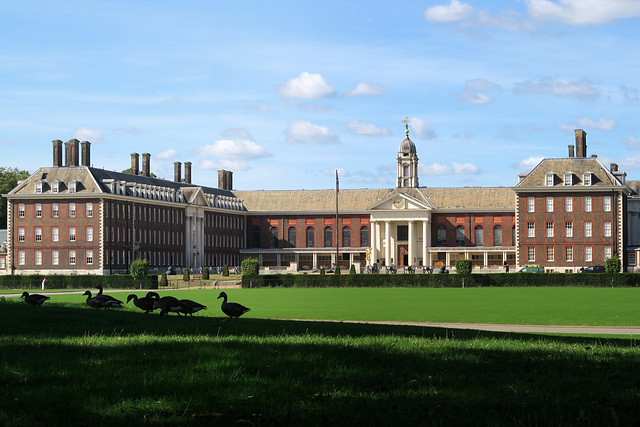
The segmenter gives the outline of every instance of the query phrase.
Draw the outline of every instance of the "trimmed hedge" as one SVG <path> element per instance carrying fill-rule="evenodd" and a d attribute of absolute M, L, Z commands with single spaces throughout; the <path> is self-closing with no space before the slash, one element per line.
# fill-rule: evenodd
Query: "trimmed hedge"
<path fill-rule="evenodd" d="M 45 276 L 47 278 L 46 289 L 93 289 L 100 285 L 107 289 L 138 289 L 140 286 L 136 280 L 130 275 L 51 275 L 47 276 L 39 275 L 8 275 L 4 276 L 0 276 L 0 289 L 41 289 L 42 280 Z M 158 289 L 158 275 L 147 275 L 142 282 L 142 287 L 146 289 Z"/>
<path fill-rule="evenodd" d="M 294 287 L 298 288 L 313 287 L 431 287 L 435 288 L 448 287 L 461 287 L 464 278 L 464 287 L 640 287 L 640 273 L 619 273 L 615 274 L 599 273 L 574 274 L 497 273 L 493 274 L 473 274 L 464 276 L 456 274 L 381 274 L 318 275 L 298 274 L 284 274 L 250 275 L 242 276 L 242 288 L 278 287 Z"/>

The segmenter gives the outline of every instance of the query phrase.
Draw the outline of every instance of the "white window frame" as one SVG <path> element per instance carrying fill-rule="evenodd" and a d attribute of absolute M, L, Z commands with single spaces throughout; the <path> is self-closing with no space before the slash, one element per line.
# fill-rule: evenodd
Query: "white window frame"
<path fill-rule="evenodd" d="M 26 263 L 26 251 L 24 250 L 19 250 L 18 253 L 18 265 L 25 265 Z"/>
<path fill-rule="evenodd" d="M 51 237 L 51 241 L 54 242 L 58 242 L 59 240 L 59 227 L 55 226 L 51 228 L 51 233 L 52 233 Z"/>
<path fill-rule="evenodd" d="M 76 250 L 69 250 L 69 265 L 75 265 L 77 261 L 76 256 Z"/>
<path fill-rule="evenodd" d="M 76 193 L 77 191 L 77 181 L 75 180 L 71 180 L 68 185 L 69 193 Z"/>
<path fill-rule="evenodd" d="M 587 172 L 583 174 L 583 185 L 586 186 L 591 186 L 592 184 L 592 174 L 591 172 Z"/>
<path fill-rule="evenodd" d="M 573 222 L 569 221 L 565 221 L 565 227 L 564 225 L 565 231 L 565 237 L 572 238 L 574 233 L 573 232 Z"/>
<path fill-rule="evenodd" d="M 546 222 L 545 227 L 546 233 L 546 237 L 549 238 L 553 238 L 554 236 L 554 222 L 550 221 L 548 222 Z"/>
<path fill-rule="evenodd" d="M 89 265 L 93 265 L 93 250 L 86 250 L 85 258 L 86 260 L 86 264 Z"/>
<path fill-rule="evenodd" d="M 610 212 L 611 210 L 611 196 L 603 196 L 603 211 L 606 212 Z"/>
<path fill-rule="evenodd" d="M 527 222 L 527 237 L 535 237 L 535 222 Z"/>
<path fill-rule="evenodd" d="M 35 218 L 42 218 L 42 204 L 40 203 L 35 203 L 34 209 L 35 213 Z"/>
<path fill-rule="evenodd" d="M 59 204 L 57 203 L 52 203 L 52 218 L 58 218 L 59 216 Z"/>
<path fill-rule="evenodd" d="M 535 246 L 528 246 L 527 249 L 527 262 L 535 262 Z"/>
<path fill-rule="evenodd" d="M 592 255 L 593 250 L 591 246 L 585 246 L 584 249 L 584 261 L 586 262 L 590 262 L 593 260 L 593 256 Z"/>
<path fill-rule="evenodd" d="M 554 184 L 554 174 L 552 173 L 547 173 L 545 176 L 545 186 L 553 186 Z"/>
<path fill-rule="evenodd" d="M 583 224 L 584 233 L 584 237 L 593 237 L 593 222 L 591 221 L 585 221 Z"/>
<path fill-rule="evenodd" d="M 546 198 L 545 207 L 545 211 L 548 212 L 554 212 L 554 198 L 551 196 L 547 196 Z"/>
<path fill-rule="evenodd" d="M 583 200 L 584 212 L 592 212 L 592 196 L 585 196 Z"/>
<path fill-rule="evenodd" d="M 549 262 L 553 262 L 554 260 L 554 247 L 552 246 L 547 246 L 546 249 L 546 261 Z"/>
<path fill-rule="evenodd" d="M 71 242 L 75 242 L 77 237 L 77 234 L 76 227 L 69 227 L 68 232 L 68 241 Z"/>
<path fill-rule="evenodd" d="M 37 242 L 42 242 L 43 236 L 42 231 L 42 227 L 35 227 L 34 230 L 34 241 Z"/>
<path fill-rule="evenodd" d="M 610 246 L 604 246 L 603 249 L 603 259 L 605 260 L 612 257 L 612 247 Z"/>
<path fill-rule="evenodd" d="M 573 262 L 574 260 L 573 247 L 571 246 L 566 246 L 565 249 L 565 261 L 568 262 Z"/>
<path fill-rule="evenodd" d="M 17 241 L 20 242 L 25 242 L 26 236 L 26 228 L 24 227 L 18 227 L 18 236 Z"/>
<path fill-rule="evenodd" d="M 85 237 L 87 242 L 92 242 L 93 240 L 93 226 L 87 226 L 85 230 Z"/>
<path fill-rule="evenodd" d="M 612 222 L 610 221 L 604 221 L 603 224 L 603 237 L 612 237 Z"/>
<path fill-rule="evenodd" d="M 629 252 L 628 255 L 628 265 L 631 267 L 635 267 L 636 265 L 636 253 L 634 252 Z"/>
<path fill-rule="evenodd" d="M 25 205 L 24 203 L 18 203 L 18 218 L 25 218 L 25 209 L 26 211 Z"/>
<path fill-rule="evenodd" d="M 35 265 L 42 265 L 42 259 L 43 255 L 42 250 L 36 250 L 34 254 L 34 261 Z"/>
<path fill-rule="evenodd" d="M 565 212 L 573 212 L 573 197 L 571 196 L 566 196 L 565 199 Z"/>
<path fill-rule="evenodd" d="M 564 176 L 564 185 L 567 186 L 572 186 L 573 184 L 573 173 L 565 173 Z"/>
<path fill-rule="evenodd" d="M 43 192 L 43 183 L 40 181 L 35 183 L 35 193 L 38 194 L 42 194 Z"/>
<path fill-rule="evenodd" d="M 89 218 L 93 217 L 93 203 L 91 202 L 87 202 L 86 204 L 86 208 L 85 213 L 86 211 L 86 217 Z"/>
<path fill-rule="evenodd" d="M 59 265 L 59 250 L 52 250 L 51 261 L 52 261 L 52 265 Z"/>
<path fill-rule="evenodd" d="M 60 182 L 58 181 L 53 181 L 51 185 L 52 193 L 57 194 L 59 193 L 59 186 Z"/>
<path fill-rule="evenodd" d="M 535 198 L 533 197 L 527 197 L 527 212 L 535 212 Z"/>
<path fill-rule="evenodd" d="M 69 218 L 75 218 L 76 216 L 76 203 L 72 202 L 70 202 L 68 206 L 69 208 Z"/>

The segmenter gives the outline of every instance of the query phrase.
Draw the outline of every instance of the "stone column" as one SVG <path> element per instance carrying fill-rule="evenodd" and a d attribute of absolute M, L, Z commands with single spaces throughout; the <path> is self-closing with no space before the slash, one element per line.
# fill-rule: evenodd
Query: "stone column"
<path fill-rule="evenodd" d="M 376 241 L 378 232 L 377 234 L 376 230 L 377 222 L 371 221 L 370 222 L 370 231 L 371 229 L 370 235 L 371 257 L 371 265 L 372 265 L 377 262 L 377 241 Z"/>
<path fill-rule="evenodd" d="M 423 263 L 423 267 L 430 266 L 431 264 L 430 254 L 429 254 L 427 249 L 429 245 L 428 242 L 428 221 L 424 220 L 422 223 L 423 228 L 422 226 L 423 243 L 422 247 Z"/>
<path fill-rule="evenodd" d="M 416 241 L 414 230 L 414 225 L 415 221 L 411 220 L 408 223 L 408 262 L 409 266 L 415 266 L 416 262 L 415 257 L 415 239 Z"/>
<path fill-rule="evenodd" d="M 385 221 L 385 266 L 390 266 L 391 264 L 391 252 L 390 235 L 390 231 L 391 225 L 389 220 Z"/>

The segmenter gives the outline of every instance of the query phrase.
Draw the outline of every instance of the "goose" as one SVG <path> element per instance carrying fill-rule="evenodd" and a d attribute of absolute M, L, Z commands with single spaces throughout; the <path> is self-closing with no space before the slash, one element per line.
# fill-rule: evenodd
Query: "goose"
<path fill-rule="evenodd" d="M 39 294 L 31 294 L 31 296 L 28 292 L 24 291 L 20 298 L 24 298 L 24 301 L 29 304 L 36 306 L 41 306 L 45 301 L 50 299 L 50 297 L 48 296 L 43 295 Z"/>
<path fill-rule="evenodd" d="M 133 299 L 135 306 L 146 312 L 143 314 L 147 314 L 154 310 L 154 304 L 159 296 L 156 292 L 148 292 L 146 296 L 138 299 L 137 295 L 133 294 L 128 295 L 127 302 L 128 303 Z"/>
<path fill-rule="evenodd" d="M 176 312 L 179 317 L 181 312 L 186 309 L 186 305 L 179 301 L 176 297 L 166 296 L 161 298 L 154 300 L 154 310 L 160 308 L 160 317 L 170 312 Z"/>
<path fill-rule="evenodd" d="M 105 301 L 112 300 L 114 301 L 121 306 L 125 303 L 110 295 L 104 294 L 103 293 L 103 289 L 102 285 L 98 285 L 97 288 L 99 291 L 97 295 L 96 294 L 96 298 L 99 298 Z"/>
<path fill-rule="evenodd" d="M 201 304 L 191 300 L 185 299 L 183 299 L 178 301 L 184 305 L 184 309 L 181 312 L 185 314 L 185 318 L 187 314 L 192 316 L 192 314 L 199 311 L 204 309 L 206 311 L 207 307 Z"/>
<path fill-rule="evenodd" d="M 221 306 L 221 310 L 230 318 L 223 321 L 228 321 L 233 319 L 234 317 L 237 319 L 242 315 L 250 310 L 250 309 L 240 304 L 236 303 L 231 303 L 227 302 L 227 295 L 225 292 L 221 292 L 217 299 L 224 298 Z"/>
<path fill-rule="evenodd" d="M 83 295 L 87 295 L 86 303 L 90 306 L 97 309 L 104 308 L 106 309 L 111 308 L 122 308 L 121 302 L 119 300 L 106 298 L 104 295 L 97 295 L 93 298 L 91 293 L 88 289 Z"/>

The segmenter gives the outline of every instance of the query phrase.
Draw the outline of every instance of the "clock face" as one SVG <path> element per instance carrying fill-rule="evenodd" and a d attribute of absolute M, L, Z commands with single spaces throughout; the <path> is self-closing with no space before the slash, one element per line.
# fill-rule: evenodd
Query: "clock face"
<path fill-rule="evenodd" d="M 396 197 L 393 201 L 393 207 L 399 209 L 404 207 L 404 198 L 400 197 Z"/>

